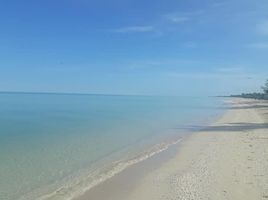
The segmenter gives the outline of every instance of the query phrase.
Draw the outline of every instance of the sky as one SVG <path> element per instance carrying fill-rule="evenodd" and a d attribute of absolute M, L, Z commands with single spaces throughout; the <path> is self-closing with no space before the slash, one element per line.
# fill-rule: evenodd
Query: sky
<path fill-rule="evenodd" d="M 172 95 L 194 96 L 199 95 L 222 95 L 235 94 L 243 92 L 260 92 L 260 87 L 268 77 L 268 0 L 132 0 L 2 0 L 0 6 L 0 91 L 51 92 L 60 92 L 106 94 Z"/>

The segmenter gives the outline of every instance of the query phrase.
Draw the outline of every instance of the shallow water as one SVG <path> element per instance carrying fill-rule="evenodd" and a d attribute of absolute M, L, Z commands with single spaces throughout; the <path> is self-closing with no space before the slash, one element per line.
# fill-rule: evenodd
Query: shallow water
<path fill-rule="evenodd" d="M 180 138 L 186 132 L 179 127 L 187 125 L 199 125 L 205 123 L 223 111 L 219 108 L 223 101 L 217 98 L 199 97 L 166 97 L 132 96 L 86 95 L 29 94 L 7 94 L 1 93 L 0 99 L 0 199 L 8 200 L 21 199 L 69 199 L 80 194 L 85 190 L 109 177 L 130 165 L 167 148 L 169 144 Z"/>

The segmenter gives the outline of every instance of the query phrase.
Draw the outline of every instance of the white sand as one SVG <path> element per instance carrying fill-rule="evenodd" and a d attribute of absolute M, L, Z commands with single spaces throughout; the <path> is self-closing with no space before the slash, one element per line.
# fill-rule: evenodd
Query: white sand
<path fill-rule="evenodd" d="M 223 117 L 205 130 L 192 135 L 182 146 L 175 157 L 142 178 L 125 200 L 168 200 L 183 199 L 188 200 L 192 199 L 217 200 L 223 199 L 238 200 L 251 200 L 268 199 L 268 108 L 268 104 L 264 102 L 241 99 L 235 99 L 231 102 L 233 108 L 227 111 Z"/>

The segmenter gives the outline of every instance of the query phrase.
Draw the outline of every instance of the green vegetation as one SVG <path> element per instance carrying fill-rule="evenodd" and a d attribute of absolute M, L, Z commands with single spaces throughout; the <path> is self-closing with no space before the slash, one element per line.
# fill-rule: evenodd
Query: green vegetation
<path fill-rule="evenodd" d="M 264 94 L 268 95 L 268 79 L 267 79 L 265 84 L 262 88 L 264 92 Z"/>
<path fill-rule="evenodd" d="M 264 100 L 268 100 L 268 80 L 267 78 L 265 85 L 261 87 L 263 91 L 263 93 L 243 93 L 240 95 L 231 95 L 231 97 L 236 97 L 249 98 L 260 99 Z"/>

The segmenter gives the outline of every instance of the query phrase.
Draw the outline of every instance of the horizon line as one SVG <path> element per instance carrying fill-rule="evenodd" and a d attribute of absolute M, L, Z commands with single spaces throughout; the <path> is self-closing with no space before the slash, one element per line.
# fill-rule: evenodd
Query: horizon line
<path fill-rule="evenodd" d="M 158 95 L 150 94 L 152 95 L 140 94 L 122 94 L 100 93 L 94 93 L 72 92 L 44 92 L 26 91 L 0 91 L 0 94 L 29 94 L 38 95 L 36 94 L 45 95 L 82 95 L 80 96 L 84 95 L 87 96 L 85 95 L 108 96 L 139 96 L 156 97 L 198 97 L 201 95 L 196 96 L 184 95 Z M 208 97 L 221 97 L 226 96 L 228 95 L 205 95 Z"/>

